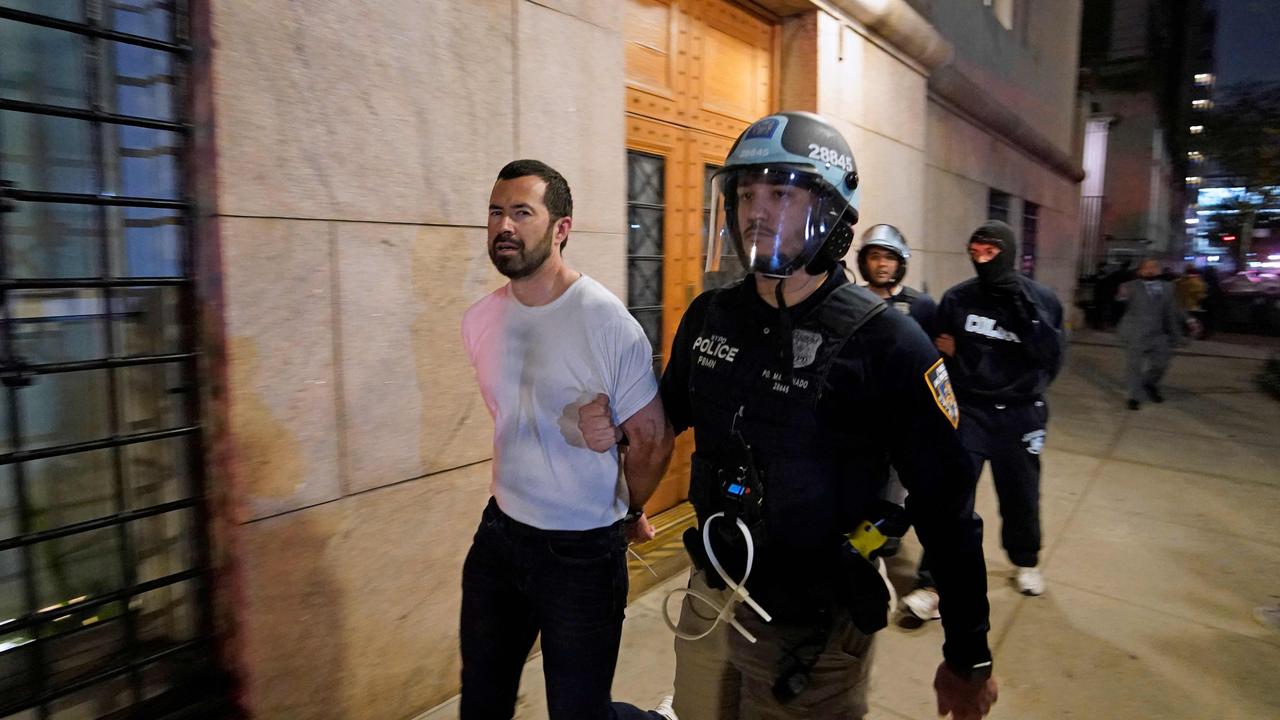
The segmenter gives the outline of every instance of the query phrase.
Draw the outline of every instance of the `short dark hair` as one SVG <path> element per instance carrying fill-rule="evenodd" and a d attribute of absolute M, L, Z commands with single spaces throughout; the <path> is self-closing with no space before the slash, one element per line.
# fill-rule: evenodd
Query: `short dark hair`
<path fill-rule="evenodd" d="M 553 222 L 564 217 L 571 217 L 573 212 L 573 203 L 570 189 L 567 182 L 559 172 L 539 160 L 522 159 L 508 163 L 498 174 L 498 180 L 510 180 L 530 176 L 536 176 L 546 182 L 544 201 Z"/>

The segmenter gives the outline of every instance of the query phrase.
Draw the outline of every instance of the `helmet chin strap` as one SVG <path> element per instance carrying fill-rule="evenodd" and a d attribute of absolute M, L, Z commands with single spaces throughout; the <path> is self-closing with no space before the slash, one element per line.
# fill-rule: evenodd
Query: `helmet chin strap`
<path fill-rule="evenodd" d="M 785 299 L 784 284 L 788 278 L 780 278 L 775 288 L 775 298 L 778 308 L 779 315 L 778 320 L 778 329 L 779 355 L 786 384 L 790 386 L 794 361 L 792 335 L 792 318 Z"/>

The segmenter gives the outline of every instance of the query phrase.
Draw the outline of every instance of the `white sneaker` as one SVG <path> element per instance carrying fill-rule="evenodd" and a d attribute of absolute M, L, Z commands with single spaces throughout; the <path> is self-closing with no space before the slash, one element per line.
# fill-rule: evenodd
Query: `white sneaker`
<path fill-rule="evenodd" d="M 1017 572 L 1016 577 L 1016 583 L 1019 590 L 1022 594 L 1030 596 L 1038 596 L 1043 594 L 1045 590 L 1045 582 L 1041 573 L 1037 567 L 1020 567 Z"/>
<path fill-rule="evenodd" d="M 662 700 L 651 712 L 666 720 L 679 720 L 673 709 L 673 696 L 667 695 Z"/>
<path fill-rule="evenodd" d="M 939 596 L 935 589 L 922 587 L 914 590 L 903 598 L 902 604 L 912 615 L 923 621 L 940 619 L 939 604 Z"/>

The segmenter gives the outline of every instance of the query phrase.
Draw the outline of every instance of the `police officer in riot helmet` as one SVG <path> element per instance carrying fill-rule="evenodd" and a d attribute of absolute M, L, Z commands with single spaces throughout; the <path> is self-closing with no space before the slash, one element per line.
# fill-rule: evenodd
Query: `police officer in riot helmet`
<path fill-rule="evenodd" d="M 863 233 L 857 260 L 857 267 L 868 288 L 887 303 L 891 308 L 908 315 L 931 337 L 936 303 L 927 293 L 903 284 L 911 254 L 904 237 L 898 228 L 889 224 L 876 224 Z"/>
<path fill-rule="evenodd" d="M 865 716 L 873 634 L 887 623 L 888 595 L 875 553 L 883 539 L 874 523 L 881 484 L 874 466 L 887 452 L 910 492 L 907 508 L 923 542 L 936 556 L 935 576 L 948 610 L 943 658 L 935 678 L 939 710 L 956 718 L 980 718 L 997 697 L 987 642 L 988 616 L 980 520 L 973 510 L 974 471 L 954 429 L 958 418 L 945 367 L 931 341 L 917 325 L 847 278 L 841 259 L 849 249 L 858 215 L 859 177 L 852 152 L 842 137 L 823 117 L 788 111 L 757 120 L 739 137 L 714 179 L 708 270 L 717 271 L 721 256 L 736 257 L 748 272 L 740 282 L 704 292 L 691 303 L 679 326 L 660 390 L 674 431 L 694 430 L 689 495 L 699 522 L 684 538 L 694 564 L 676 629 L 675 713 L 689 720 L 750 717 L 792 718 Z M 579 424 L 590 447 L 603 451 L 621 437 L 604 410 L 583 413 Z M 849 412 L 860 407 L 881 408 L 877 414 Z"/>
<path fill-rule="evenodd" d="M 903 284 L 911 254 L 905 238 L 897 227 L 889 224 L 878 224 L 870 227 L 863 233 L 857 259 L 858 271 L 871 291 L 885 301 L 890 308 L 910 317 L 921 327 L 928 336 L 932 337 L 936 302 L 926 293 Z M 906 492 L 892 467 L 885 466 L 886 480 L 882 498 L 900 507 L 905 503 Z M 896 532 L 888 535 L 883 555 L 890 556 L 896 553 L 900 543 L 900 537 L 907 529 L 904 522 L 898 522 Z"/>

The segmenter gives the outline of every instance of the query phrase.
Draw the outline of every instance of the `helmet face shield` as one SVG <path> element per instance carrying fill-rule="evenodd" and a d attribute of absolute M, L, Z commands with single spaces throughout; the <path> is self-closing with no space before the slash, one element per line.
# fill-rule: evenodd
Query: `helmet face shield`
<path fill-rule="evenodd" d="M 820 175 L 806 168 L 786 165 L 730 167 L 713 177 L 712 186 L 711 230 L 708 235 L 707 272 L 714 273 L 732 269 L 723 267 L 725 258 L 736 255 L 745 270 L 775 277 L 787 277 L 813 259 L 848 208 L 849 202 L 832 190 Z"/>

